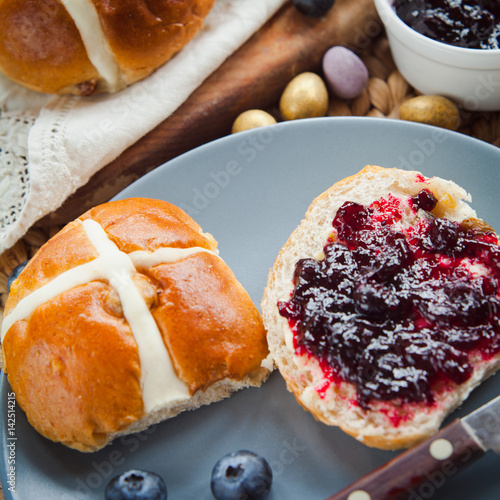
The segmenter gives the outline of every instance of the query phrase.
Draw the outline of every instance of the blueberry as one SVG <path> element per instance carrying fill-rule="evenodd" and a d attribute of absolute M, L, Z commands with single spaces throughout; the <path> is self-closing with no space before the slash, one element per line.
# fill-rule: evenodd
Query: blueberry
<path fill-rule="evenodd" d="M 241 450 L 226 455 L 219 460 L 213 468 L 211 480 L 211 490 L 216 500 L 260 500 L 265 498 L 270 491 L 272 480 L 272 471 L 267 461 L 262 457 L 250 451 L 245 450 Z"/>
<path fill-rule="evenodd" d="M 309 17 L 321 17 L 325 15 L 330 9 L 333 5 L 335 0 L 293 0 L 294 6 L 303 14 Z"/>
<path fill-rule="evenodd" d="M 132 469 L 112 479 L 107 486 L 105 492 L 105 500 L 167 500 L 167 491 L 165 483 L 161 477 L 153 473 L 136 469 Z"/>
<path fill-rule="evenodd" d="M 12 282 L 19 276 L 22 271 L 26 266 L 28 262 L 28 260 L 25 261 L 17 265 L 12 271 L 8 277 L 7 282 L 7 293 L 9 293 Z"/>

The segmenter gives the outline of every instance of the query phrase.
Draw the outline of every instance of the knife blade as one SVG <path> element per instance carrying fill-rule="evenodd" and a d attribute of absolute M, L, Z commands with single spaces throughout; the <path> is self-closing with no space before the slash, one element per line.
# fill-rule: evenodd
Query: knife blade
<path fill-rule="evenodd" d="M 446 481 L 483 456 L 490 449 L 500 454 L 500 395 L 468 415 L 455 421 L 442 429 L 431 438 L 400 454 L 390 461 L 326 500 L 418 500 L 430 498 Z"/>

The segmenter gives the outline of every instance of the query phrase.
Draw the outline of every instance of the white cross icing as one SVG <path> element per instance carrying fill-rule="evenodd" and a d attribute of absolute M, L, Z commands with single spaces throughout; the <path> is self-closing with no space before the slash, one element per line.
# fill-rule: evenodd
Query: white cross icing
<path fill-rule="evenodd" d="M 21 300 L 2 322 L 1 335 L 2 343 L 8 330 L 15 322 L 27 318 L 39 306 L 68 290 L 95 280 L 106 280 L 118 292 L 124 316 L 128 322 L 138 347 L 141 369 L 141 386 L 145 412 L 149 413 L 175 401 L 181 401 L 190 398 L 188 386 L 177 377 L 161 334 L 148 306 L 131 278 L 136 272 L 136 267 L 150 267 L 163 263 L 175 262 L 196 253 L 207 252 L 217 256 L 213 251 L 199 247 L 183 248 L 161 248 L 153 252 L 138 251 L 128 254 L 119 250 L 115 243 L 110 240 L 101 225 L 92 219 L 82 221 L 83 229 L 99 256 L 90 262 L 80 265 L 62 273 Z"/>

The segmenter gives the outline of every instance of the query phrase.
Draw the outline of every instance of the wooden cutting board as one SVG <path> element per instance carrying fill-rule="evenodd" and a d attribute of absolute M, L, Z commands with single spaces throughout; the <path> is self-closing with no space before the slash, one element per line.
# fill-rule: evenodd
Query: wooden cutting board
<path fill-rule="evenodd" d="M 335 45 L 343 45 L 355 50 L 362 50 L 382 31 L 373 0 L 336 0 L 333 7 L 325 17 L 317 19 L 309 18 L 299 13 L 289 1 L 245 44 L 219 67 L 190 97 L 176 112 L 92 177 L 89 182 L 69 198 L 60 209 L 41 220 L 37 225 L 42 226 L 60 225 L 72 220 L 91 207 L 108 200 L 138 178 L 169 160 L 189 150 L 230 133 L 233 120 L 243 111 L 254 108 L 268 109 L 276 104 L 286 84 L 296 75 L 305 71 L 321 72 L 321 61 L 326 50 Z"/>

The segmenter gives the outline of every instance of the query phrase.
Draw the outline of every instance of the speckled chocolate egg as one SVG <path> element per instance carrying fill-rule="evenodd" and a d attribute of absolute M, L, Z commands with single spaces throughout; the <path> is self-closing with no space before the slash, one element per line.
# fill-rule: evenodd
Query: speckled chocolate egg
<path fill-rule="evenodd" d="M 298 75 L 290 81 L 284 90 L 280 100 L 279 107 L 282 117 L 286 120 L 290 120 L 325 116 L 328 109 L 328 91 L 324 82 L 316 73 L 306 72 Z"/>
<path fill-rule="evenodd" d="M 457 130 L 460 125 L 460 112 L 456 105 L 450 100 L 444 97 L 436 95 L 421 95 L 408 100 L 403 103 L 400 108 L 400 119 L 413 121 L 436 126 L 452 130 Z"/>
<path fill-rule="evenodd" d="M 277 120 L 271 115 L 263 110 L 257 109 L 252 109 L 244 112 L 239 115 L 234 122 L 232 128 L 232 133 L 236 133 L 242 131 L 260 127 L 275 124 Z"/>
<path fill-rule="evenodd" d="M 324 75 L 328 85 L 333 94 L 345 100 L 353 99 L 359 96 L 367 85 L 369 78 L 369 73 L 366 66 L 359 56 L 345 47 L 341 46 L 334 46 L 327 50 L 323 57 L 322 63 Z"/>

